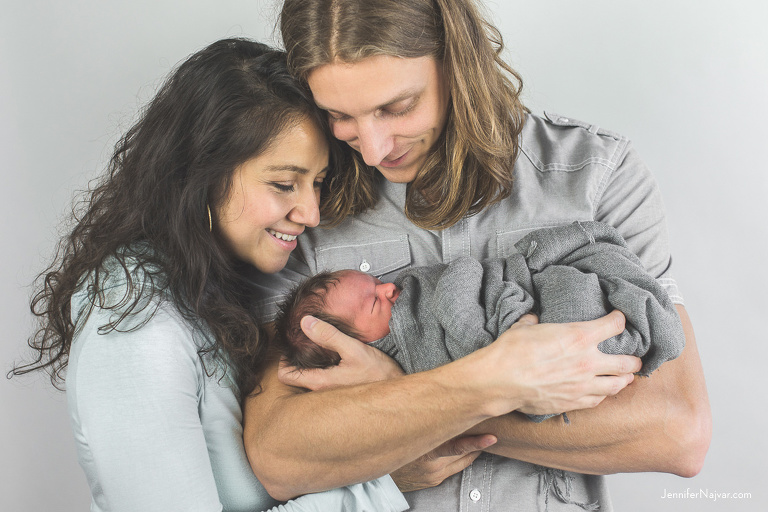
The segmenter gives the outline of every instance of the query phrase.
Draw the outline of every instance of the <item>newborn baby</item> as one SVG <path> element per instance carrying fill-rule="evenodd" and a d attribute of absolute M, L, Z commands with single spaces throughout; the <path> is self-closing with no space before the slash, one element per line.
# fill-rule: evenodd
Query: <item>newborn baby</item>
<path fill-rule="evenodd" d="M 615 309 L 621 310 L 627 318 L 625 331 L 601 343 L 599 347 L 605 353 L 634 355 L 643 358 L 642 375 L 648 375 L 663 363 L 678 356 L 682 350 L 685 339 L 676 309 L 663 287 L 647 273 L 615 229 L 599 222 L 581 222 L 565 226 L 534 231 L 515 245 L 519 252 L 506 258 L 479 262 L 471 258 L 460 258 L 448 264 L 412 268 L 402 271 L 394 283 L 383 283 L 372 275 L 352 270 L 320 273 L 301 284 L 283 305 L 276 326 L 278 342 L 289 363 L 300 368 L 324 368 L 339 363 L 338 354 L 318 346 L 304 335 L 299 326 L 302 316 L 311 315 L 330 323 L 346 334 L 381 349 L 395 359 L 407 373 L 428 370 L 464 356 L 492 342 L 525 313 L 535 312 L 542 322 L 570 322 L 596 319 Z"/>

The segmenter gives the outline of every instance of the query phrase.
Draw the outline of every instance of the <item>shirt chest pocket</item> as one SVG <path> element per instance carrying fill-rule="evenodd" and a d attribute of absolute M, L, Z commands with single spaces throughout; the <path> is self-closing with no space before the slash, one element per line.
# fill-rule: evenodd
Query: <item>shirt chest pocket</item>
<path fill-rule="evenodd" d="M 315 248 L 316 271 L 350 269 L 357 270 L 368 273 L 386 282 L 393 280 L 398 271 L 411 265 L 410 247 L 407 233 L 374 241 L 362 241 L 351 244 L 336 244 L 319 246 Z"/>
<path fill-rule="evenodd" d="M 521 228 L 503 232 L 497 232 L 496 236 L 497 246 L 496 258 L 505 258 L 516 253 L 521 253 L 525 256 L 531 248 L 529 247 L 518 248 L 516 245 L 520 240 L 533 231 L 567 225 L 573 223 L 574 219 L 565 219 L 561 222 L 553 222 L 532 227 Z M 588 221 L 591 219 L 580 219 L 583 221 Z"/>

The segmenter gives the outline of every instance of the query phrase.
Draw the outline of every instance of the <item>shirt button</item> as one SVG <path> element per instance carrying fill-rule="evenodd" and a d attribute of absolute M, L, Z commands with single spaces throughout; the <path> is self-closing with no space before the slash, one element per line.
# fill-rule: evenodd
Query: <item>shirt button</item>
<path fill-rule="evenodd" d="M 470 499 L 475 502 L 479 501 L 481 498 L 481 492 L 477 489 L 473 489 L 469 494 Z"/>
<path fill-rule="evenodd" d="M 367 272 L 371 269 L 371 265 L 365 260 L 363 260 L 359 267 L 359 270 L 363 272 Z"/>

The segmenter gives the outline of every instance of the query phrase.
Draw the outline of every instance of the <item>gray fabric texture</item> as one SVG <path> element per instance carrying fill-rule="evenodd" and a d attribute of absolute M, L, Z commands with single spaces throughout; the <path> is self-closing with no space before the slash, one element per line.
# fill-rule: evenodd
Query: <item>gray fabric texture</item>
<path fill-rule="evenodd" d="M 617 308 L 626 315 L 626 329 L 620 334 L 602 342 L 598 348 L 605 353 L 634 355 L 642 358 L 643 364 L 640 374 L 647 376 L 665 362 L 678 356 L 684 347 L 685 339 L 678 313 L 664 288 L 645 271 L 639 259 L 630 251 L 617 231 L 604 223 L 590 221 L 534 231 L 515 244 L 519 252 L 506 258 L 480 261 L 464 257 L 447 264 L 411 268 L 402 272 L 394 282 L 403 290 L 393 307 L 389 334 L 372 344 L 398 361 L 406 373 L 425 371 L 455 360 L 491 343 L 523 315 L 529 312 L 537 313 L 542 323 L 561 323 L 596 319 Z M 528 416 L 536 422 L 551 416 Z"/>

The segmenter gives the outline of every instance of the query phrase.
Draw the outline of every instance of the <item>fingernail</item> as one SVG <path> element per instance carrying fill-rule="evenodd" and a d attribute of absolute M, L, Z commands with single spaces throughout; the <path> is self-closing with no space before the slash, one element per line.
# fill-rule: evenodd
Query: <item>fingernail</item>
<path fill-rule="evenodd" d="M 302 327 L 306 329 L 310 329 L 317 323 L 318 319 L 310 315 L 309 315 L 302 317 Z"/>
<path fill-rule="evenodd" d="M 496 443 L 498 439 L 494 436 L 488 436 L 483 440 L 484 448 L 486 448 Z"/>

